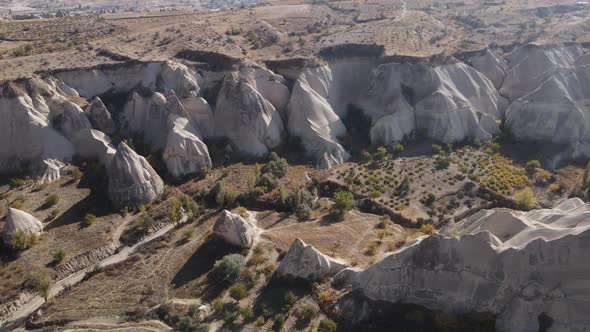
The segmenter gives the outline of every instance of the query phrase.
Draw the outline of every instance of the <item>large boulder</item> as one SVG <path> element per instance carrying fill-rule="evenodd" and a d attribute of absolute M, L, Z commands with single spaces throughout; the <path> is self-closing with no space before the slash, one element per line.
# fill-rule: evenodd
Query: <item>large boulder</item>
<path fill-rule="evenodd" d="M 247 73 L 233 72 L 226 75 L 218 95 L 214 114 L 215 120 L 216 135 L 227 137 L 238 152 L 250 156 L 264 156 L 268 154 L 270 149 L 274 148 L 281 143 L 284 129 L 281 117 L 273 105 L 256 90 L 256 81 L 249 78 Z"/>
<path fill-rule="evenodd" d="M 110 113 L 102 101 L 99 97 L 95 97 L 89 105 L 84 110 L 93 128 L 101 131 L 108 135 L 113 135 L 117 129 L 114 121 L 112 118 Z"/>
<path fill-rule="evenodd" d="M 252 245 L 255 232 L 254 230 L 255 226 L 245 219 L 240 216 L 241 215 L 234 214 L 226 210 L 224 210 L 218 218 L 214 226 L 213 231 L 214 237 L 226 243 L 237 247 L 248 248 Z"/>
<path fill-rule="evenodd" d="M 353 292 L 374 303 L 404 303 L 421 305 L 433 310 L 439 310 L 458 314 L 480 312 L 489 312 L 497 315 L 496 331 L 539 331 L 539 318 L 543 313 L 553 321 L 551 331 L 583 331 L 590 323 L 590 266 L 585 255 L 590 242 L 590 224 L 588 220 L 590 206 L 577 199 L 561 202 L 552 209 L 536 210 L 527 213 L 505 210 L 482 211 L 455 225 L 449 226 L 448 233 L 457 235 L 453 237 L 437 234 L 419 239 L 358 273 L 352 279 Z M 359 322 L 367 318 L 367 308 L 358 307 L 354 310 L 343 302 L 347 317 Z"/>
<path fill-rule="evenodd" d="M 313 246 L 307 244 L 300 239 L 296 239 L 291 246 L 276 271 L 278 277 L 286 279 L 304 281 L 310 282 L 317 281 L 335 276 L 339 272 L 346 268 L 346 265 L 336 261 L 336 260 L 325 255 L 320 252 Z"/>
<path fill-rule="evenodd" d="M 139 155 L 123 142 L 117 146 L 117 151 L 107 170 L 108 178 L 108 195 L 113 205 L 119 208 L 144 204 L 148 204 L 162 193 L 164 185 L 162 180 L 145 158 Z"/>
<path fill-rule="evenodd" d="M 8 211 L 4 228 L 2 235 L 2 239 L 6 245 L 10 245 L 10 242 L 13 235 L 18 232 L 23 232 L 27 234 L 38 234 L 42 233 L 43 229 L 43 224 L 33 216 L 23 211 L 13 208 L 8 208 Z"/>

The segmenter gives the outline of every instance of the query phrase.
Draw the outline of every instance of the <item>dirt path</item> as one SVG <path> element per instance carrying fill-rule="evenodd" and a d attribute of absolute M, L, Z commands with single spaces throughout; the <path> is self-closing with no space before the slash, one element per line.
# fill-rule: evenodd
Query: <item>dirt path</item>
<path fill-rule="evenodd" d="M 116 253 L 102 260 L 95 265 L 99 267 L 106 267 L 124 261 L 150 243 L 162 237 L 175 228 L 175 225 L 184 224 L 189 218 L 185 215 L 179 223 L 167 225 L 146 237 L 139 242 L 132 246 L 121 247 Z M 17 327 L 25 320 L 33 314 L 46 302 L 44 298 L 37 295 L 12 314 L 10 318 L 1 325 L 0 330 L 1 332 L 14 330 Z M 91 266 L 70 275 L 58 281 L 52 285 L 49 290 L 49 298 L 57 296 L 66 288 L 74 285 L 82 281 L 87 274 L 95 269 L 95 266 Z M 130 218 L 117 228 L 113 237 L 118 236 L 113 242 L 120 243 L 119 239 L 124 229 L 123 225 L 130 223 L 134 219 Z"/>

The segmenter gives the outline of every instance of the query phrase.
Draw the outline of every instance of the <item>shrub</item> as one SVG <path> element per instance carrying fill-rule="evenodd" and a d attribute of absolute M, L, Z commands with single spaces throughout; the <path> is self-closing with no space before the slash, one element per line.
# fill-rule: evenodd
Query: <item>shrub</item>
<path fill-rule="evenodd" d="M 76 181 L 80 180 L 82 176 L 82 173 L 78 167 L 73 167 L 70 174 L 71 174 L 72 178 Z"/>
<path fill-rule="evenodd" d="M 42 270 L 37 273 L 33 279 L 33 286 L 36 291 L 46 300 L 47 300 L 49 295 L 50 281 L 49 277 L 46 271 Z"/>
<path fill-rule="evenodd" d="M 440 154 L 441 150 L 442 152 L 442 147 L 440 145 L 436 144 L 432 144 L 432 153 L 436 154 Z"/>
<path fill-rule="evenodd" d="M 201 177 L 204 178 L 209 174 L 209 168 L 205 166 L 203 166 L 202 168 L 201 166 L 200 173 L 199 171 Z"/>
<path fill-rule="evenodd" d="M 514 194 L 514 198 L 518 205 L 522 208 L 526 210 L 529 210 L 534 208 L 536 204 L 536 200 L 535 195 L 532 189 L 527 187 L 519 191 Z"/>
<path fill-rule="evenodd" d="M 287 173 L 288 167 L 288 163 L 286 159 L 280 157 L 273 151 L 270 155 L 270 161 L 263 167 L 262 172 L 264 174 L 271 173 L 276 179 L 282 178 Z"/>
<path fill-rule="evenodd" d="M 387 155 L 387 149 L 384 147 L 378 147 L 376 151 L 373 155 L 373 160 L 378 161 L 382 161 Z"/>
<path fill-rule="evenodd" d="M 260 178 L 258 182 L 258 186 L 265 188 L 266 193 L 276 187 L 277 183 L 277 181 L 275 177 L 272 173 L 264 173 Z"/>
<path fill-rule="evenodd" d="M 219 313 L 223 311 L 225 305 L 223 301 L 219 298 L 215 300 L 213 304 L 213 309 L 217 312 Z"/>
<path fill-rule="evenodd" d="M 436 165 L 438 169 L 445 169 L 449 167 L 451 162 L 451 159 L 447 157 L 439 157 L 436 161 Z"/>
<path fill-rule="evenodd" d="M 400 193 L 406 193 L 410 191 L 410 181 L 408 177 L 404 177 L 404 178 L 398 187 L 397 186 L 397 191 Z"/>
<path fill-rule="evenodd" d="M 58 264 L 62 262 L 65 258 L 66 254 L 63 250 L 60 250 L 54 254 L 53 257 L 53 262 L 56 264 Z"/>
<path fill-rule="evenodd" d="M 526 168 L 531 171 L 541 167 L 541 163 L 537 160 L 531 160 L 526 163 Z"/>
<path fill-rule="evenodd" d="M 367 162 L 368 162 L 374 159 L 373 158 L 373 157 L 371 153 L 367 151 L 363 151 L 361 154 L 362 159 Z"/>
<path fill-rule="evenodd" d="M 398 144 L 393 147 L 393 152 L 397 155 L 398 155 L 404 152 L 404 146 L 400 144 Z"/>
<path fill-rule="evenodd" d="M 297 316 L 301 321 L 308 322 L 310 321 L 317 316 L 317 309 L 312 305 L 308 304 L 303 306 L 297 311 Z"/>
<path fill-rule="evenodd" d="M 55 193 L 51 193 L 46 197 L 45 204 L 43 204 L 47 207 L 51 207 L 55 205 L 59 202 L 59 196 Z"/>
<path fill-rule="evenodd" d="M 435 232 L 435 229 L 434 225 L 430 224 L 423 224 L 422 226 L 421 224 L 420 231 L 423 233 L 427 234 L 431 234 Z"/>
<path fill-rule="evenodd" d="M 307 205 L 300 205 L 295 212 L 296 217 L 300 220 L 309 220 L 312 214 L 312 209 Z"/>
<path fill-rule="evenodd" d="M 59 215 L 60 211 L 59 209 L 53 209 L 50 213 L 50 220 L 53 220 Z"/>
<path fill-rule="evenodd" d="M 535 176 L 538 181 L 545 184 L 549 182 L 551 180 L 552 176 L 551 172 L 542 169 L 538 169 Z"/>
<path fill-rule="evenodd" d="M 10 246 L 15 250 L 20 251 L 25 250 L 31 247 L 39 242 L 39 235 L 26 232 L 22 230 L 18 230 L 13 232 L 10 238 Z"/>
<path fill-rule="evenodd" d="M 89 226 L 95 223 L 96 219 L 96 216 L 92 214 L 87 213 L 84 217 L 83 223 L 85 226 Z"/>
<path fill-rule="evenodd" d="M 9 181 L 9 187 L 12 189 L 19 188 L 25 185 L 26 184 L 26 180 L 19 178 L 11 178 Z"/>
<path fill-rule="evenodd" d="M 334 198 L 334 204 L 332 207 L 332 211 L 339 219 L 345 216 L 347 212 L 351 210 L 353 206 L 353 195 L 348 191 L 342 190 L 335 193 Z"/>
<path fill-rule="evenodd" d="M 280 313 L 276 315 L 275 315 L 274 319 L 278 329 L 279 328 L 285 323 L 286 317 L 284 314 Z"/>
<path fill-rule="evenodd" d="M 288 311 L 296 304 L 299 299 L 298 298 L 292 291 L 287 291 L 285 294 L 284 298 L 284 302 L 283 311 L 287 312 Z"/>
<path fill-rule="evenodd" d="M 237 283 L 232 286 L 231 286 L 229 290 L 230 296 L 234 299 L 238 301 L 246 297 L 247 295 L 247 290 L 244 284 L 240 283 Z"/>
<path fill-rule="evenodd" d="M 563 192 L 563 188 L 561 184 L 556 182 L 554 183 L 552 183 L 548 188 L 549 191 L 555 193 L 559 193 Z"/>
<path fill-rule="evenodd" d="M 184 241 L 188 241 L 191 237 L 192 239 L 193 231 L 192 229 L 187 229 L 189 230 L 185 230 L 182 234 L 182 236 Z"/>
<path fill-rule="evenodd" d="M 265 320 L 264 316 L 259 316 L 256 320 L 256 321 L 259 326 L 263 326 L 265 324 Z"/>
<path fill-rule="evenodd" d="M 337 328 L 337 326 L 335 322 L 329 319 L 324 319 L 320 321 L 317 332 L 336 332 Z"/>
<path fill-rule="evenodd" d="M 243 307 L 240 307 L 238 311 L 240 316 L 242 316 L 244 320 L 249 320 L 253 318 L 254 317 L 254 313 L 251 307 L 252 306 L 247 306 Z"/>
<path fill-rule="evenodd" d="M 229 284 L 234 283 L 239 277 L 241 272 L 245 265 L 245 259 L 242 255 L 236 254 L 232 254 L 226 256 L 219 260 L 215 262 L 214 267 L 210 273 L 211 278 L 215 281 L 220 283 Z"/>

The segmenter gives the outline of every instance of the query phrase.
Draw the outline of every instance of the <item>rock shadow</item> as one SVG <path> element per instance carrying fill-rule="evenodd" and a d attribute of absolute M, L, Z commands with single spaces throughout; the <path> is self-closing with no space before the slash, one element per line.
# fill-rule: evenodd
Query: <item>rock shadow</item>
<path fill-rule="evenodd" d="M 58 217 L 45 226 L 44 230 L 48 231 L 52 229 L 72 224 L 82 222 L 86 214 L 92 214 L 98 217 L 104 216 L 112 213 L 112 210 L 107 198 L 100 194 L 92 193 L 89 196 L 76 203 Z"/>
<path fill-rule="evenodd" d="M 197 249 L 193 254 L 178 271 L 171 281 L 175 288 L 179 288 L 209 272 L 213 267 L 215 262 L 228 254 L 240 252 L 237 248 L 229 246 L 226 244 L 213 240 L 209 240 Z"/>

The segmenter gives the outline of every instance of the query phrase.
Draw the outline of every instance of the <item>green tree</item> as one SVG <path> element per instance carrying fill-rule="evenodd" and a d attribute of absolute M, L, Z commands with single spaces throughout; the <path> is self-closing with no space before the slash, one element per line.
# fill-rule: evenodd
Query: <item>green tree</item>
<path fill-rule="evenodd" d="M 334 198 L 334 204 L 332 207 L 332 212 L 340 219 L 344 217 L 352 208 L 354 203 L 353 200 L 353 196 L 350 192 L 345 190 L 342 190 L 335 193 Z"/>
<path fill-rule="evenodd" d="M 220 283 L 229 284 L 234 283 L 238 279 L 241 272 L 245 265 L 245 259 L 242 255 L 236 254 L 230 254 L 215 262 L 214 267 L 210 273 L 210 277 L 215 281 Z"/>

